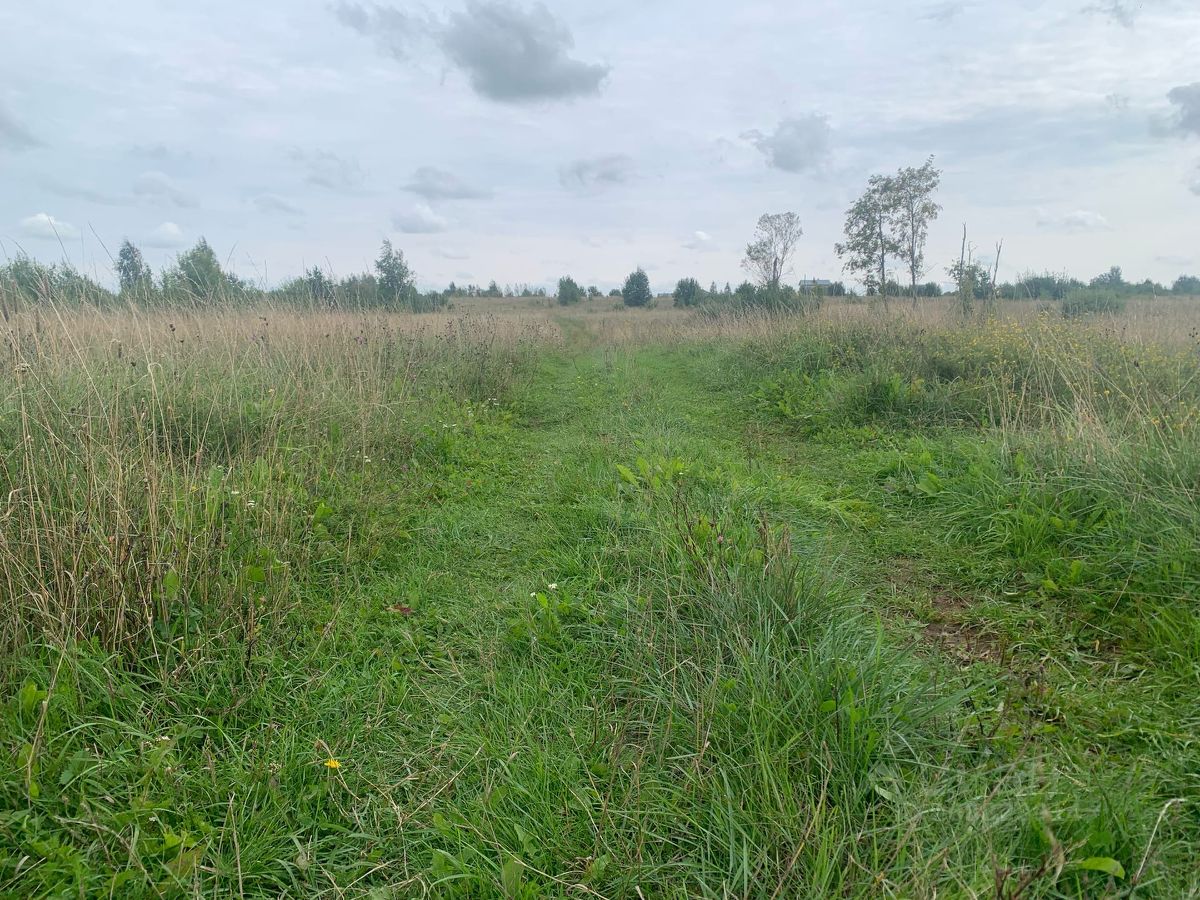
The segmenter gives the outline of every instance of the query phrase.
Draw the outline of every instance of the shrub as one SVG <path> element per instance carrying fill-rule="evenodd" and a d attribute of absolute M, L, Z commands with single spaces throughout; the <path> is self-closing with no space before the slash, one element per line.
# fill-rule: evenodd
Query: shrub
<path fill-rule="evenodd" d="M 1115 314 L 1121 312 L 1125 306 L 1125 299 L 1110 290 L 1087 289 L 1075 291 L 1069 294 L 1061 302 L 1061 313 L 1066 318 L 1077 318 L 1097 314 Z"/>

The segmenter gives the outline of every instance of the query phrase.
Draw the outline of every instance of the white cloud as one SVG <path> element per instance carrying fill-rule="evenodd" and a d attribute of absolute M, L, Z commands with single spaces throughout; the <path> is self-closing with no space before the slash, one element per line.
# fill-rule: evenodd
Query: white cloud
<path fill-rule="evenodd" d="M 438 214 L 426 203 L 416 203 L 407 211 L 399 213 L 393 216 L 393 224 L 396 229 L 404 233 L 415 234 L 426 234 L 446 231 L 449 226 L 448 220 Z"/>
<path fill-rule="evenodd" d="M 710 252 L 717 249 L 712 236 L 703 230 L 697 230 L 693 232 L 691 239 L 683 246 L 689 250 Z"/>
<path fill-rule="evenodd" d="M 175 222 L 165 221 L 155 228 L 142 242 L 147 247 L 158 249 L 175 249 L 183 246 L 187 243 L 182 230 Z"/>
<path fill-rule="evenodd" d="M 70 223 L 59 220 L 49 214 L 42 212 L 22 219 L 19 224 L 22 233 L 31 238 L 55 241 L 79 238 L 80 230 Z"/>

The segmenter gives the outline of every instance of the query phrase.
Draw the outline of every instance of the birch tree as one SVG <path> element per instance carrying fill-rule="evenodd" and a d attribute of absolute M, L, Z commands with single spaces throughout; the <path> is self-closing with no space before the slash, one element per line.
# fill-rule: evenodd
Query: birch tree
<path fill-rule="evenodd" d="M 925 273 L 925 247 L 930 223 L 936 219 L 942 208 L 932 199 L 940 181 L 941 171 L 934 167 L 932 155 L 921 167 L 904 167 L 890 180 L 890 224 L 898 258 L 908 270 L 912 303 L 916 308 L 918 279 Z"/>
<path fill-rule="evenodd" d="M 758 220 L 753 240 L 748 246 L 741 266 L 753 276 L 761 287 L 773 292 L 778 290 L 796 245 L 803 232 L 798 216 L 792 212 L 765 214 Z"/>
<path fill-rule="evenodd" d="M 899 254 L 899 246 L 894 236 L 894 178 L 874 174 L 868 181 L 868 187 L 847 211 L 844 229 L 846 241 L 835 244 L 837 255 L 845 260 L 844 269 L 858 276 L 868 293 L 879 292 L 883 298 L 885 311 L 887 307 L 887 259 Z"/>

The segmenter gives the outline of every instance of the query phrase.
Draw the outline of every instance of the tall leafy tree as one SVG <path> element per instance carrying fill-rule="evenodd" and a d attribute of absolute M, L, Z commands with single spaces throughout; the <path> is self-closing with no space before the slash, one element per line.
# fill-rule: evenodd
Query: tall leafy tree
<path fill-rule="evenodd" d="M 173 267 L 164 274 L 164 289 L 170 294 L 182 294 L 194 303 L 214 303 L 231 285 L 222 269 L 214 251 L 204 238 L 200 238 L 192 248 L 179 255 Z"/>
<path fill-rule="evenodd" d="M 652 297 L 648 277 L 645 271 L 639 267 L 626 278 L 622 292 L 624 305 L 631 307 L 643 307 L 649 304 Z"/>
<path fill-rule="evenodd" d="M 121 293 L 138 296 L 144 296 L 152 289 L 153 283 L 151 271 L 139 249 L 130 240 L 125 239 L 122 243 L 117 256 L 116 267 Z"/>
<path fill-rule="evenodd" d="M 886 310 L 887 264 L 888 258 L 898 255 L 899 248 L 893 233 L 894 197 L 893 178 L 881 175 L 872 175 L 864 192 L 847 211 L 844 229 L 846 241 L 835 244 L 837 255 L 845 260 L 844 270 L 857 274 L 868 293 L 881 292 Z"/>
<path fill-rule="evenodd" d="M 916 306 L 918 294 L 918 280 L 925 272 L 925 249 L 929 224 L 937 218 L 941 208 L 932 198 L 940 183 L 941 171 L 934 167 L 932 155 L 921 167 L 902 167 L 890 181 L 891 194 L 889 201 L 892 235 L 897 251 L 897 257 L 908 270 L 912 303 Z"/>
<path fill-rule="evenodd" d="M 1175 281 L 1172 286 L 1172 291 L 1177 294 L 1181 294 L 1200 295 L 1200 277 L 1185 275 L 1181 275 Z"/>
<path fill-rule="evenodd" d="M 691 307 L 700 303 L 704 295 L 703 290 L 697 279 L 688 277 L 678 281 L 673 293 L 674 306 Z"/>
<path fill-rule="evenodd" d="M 379 256 L 375 262 L 379 299 L 382 305 L 391 308 L 411 305 L 415 291 L 413 273 L 406 261 L 402 251 L 394 250 L 389 239 L 384 239 Z"/>
<path fill-rule="evenodd" d="M 335 285 L 331 278 L 324 273 L 319 267 L 315 266 L 305 272 L 303 280 L 311 302 L 314 306 L 332 308 L 335 304 Z"/>
<path fill-rule="evenodd" d="M 575 280 L 569 276 L 564 276 L 559 279 L 558 284 L 556 297 L 557 301 L 560 305 L 573 305 L 579 302 L 583 297 L 583 291 Z"/>
<path fill-rule="evenodd" d="M 758 221 L 753 239 L 748 246 L 741 266 L 754 277 L 760 287 L 773 292 L 778 290 L 782 277 L 786 272 L 797 243 L 803 232 L 798 216 L 792 212 L 774 214 L 763 214 Z"/>

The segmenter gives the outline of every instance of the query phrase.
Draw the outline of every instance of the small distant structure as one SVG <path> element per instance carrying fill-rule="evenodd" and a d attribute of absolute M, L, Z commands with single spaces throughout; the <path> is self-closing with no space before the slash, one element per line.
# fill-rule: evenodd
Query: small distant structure
<path fill-rule="evenodd" d="M 811 292 L 817 289 L 827 289 L 833 286 L 833 282 L 828 279 L 806 279 L 800 279 L 799 286 L 799 290 L 804 291 Z"/>

